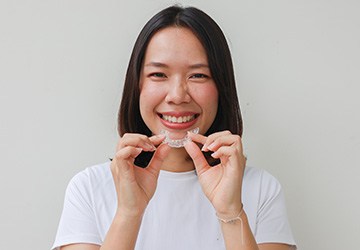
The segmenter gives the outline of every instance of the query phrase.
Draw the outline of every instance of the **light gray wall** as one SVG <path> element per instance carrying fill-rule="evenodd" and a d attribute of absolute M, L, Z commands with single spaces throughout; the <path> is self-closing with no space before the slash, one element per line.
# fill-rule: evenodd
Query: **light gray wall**
<path fill-rule="evenodd" d="M 230 43 L 236 69 L 239 93 L 245 124 L 244 142 L 250 165 L 265 168 L 279 179 L 286 193 L 289 216 L 300 249 L 309 250 L 357 249 L 356 240 L 360 234 L 359 201 L 360 179 L 360 120 L 359 115 L 360 69 L 360 3 L 355 0 L 324 0 L 292 1 L 286 0 L 216 1 L 201 0 L 178 2 L 197 6 L 209 13 L 222 27 Z M 23 1 L 0 0 L 0 150 L 1 164 L 0 187 L 0 249 L 49 249 L 54 238 L 61 211 L 66 185 L 73 175 L 88 166 L 105 161 L 112 156 L 117 139 L 116 117 L 125 71 L 133 43 L 142 26 L 153 14 L 174 1 L 141 1 L 43 0 Z"/>

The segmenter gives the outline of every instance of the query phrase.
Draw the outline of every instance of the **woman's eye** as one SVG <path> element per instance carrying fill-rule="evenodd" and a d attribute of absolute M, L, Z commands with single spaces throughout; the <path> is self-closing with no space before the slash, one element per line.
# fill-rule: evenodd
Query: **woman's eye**
<path fill-rule="evenodd" d="M 152 77 L 160 78 L 164 78 L 167 76 L 163 73 L 155 72 L 157 73 L 153 73 L 149 75 Z"/>
<path fill-rule="evenodd" d="M 207 78 L 208 76 L 204 74 L 198 73 L 199 74 L 195 74 L 190 77 L 192 78 Z"/>

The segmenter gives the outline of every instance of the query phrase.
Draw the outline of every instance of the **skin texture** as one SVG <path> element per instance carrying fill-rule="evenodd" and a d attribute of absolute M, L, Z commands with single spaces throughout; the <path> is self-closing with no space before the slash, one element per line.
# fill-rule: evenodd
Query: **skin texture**
<path fill-rule="evenodd" d="M 243 155 L 242 142 L 240 136 L 232 134 L 228 131 L 223 131 L 212 134 L 207 137 L 202 135 L 208 130 L 214 120 L 217 111 L 218 93 L 214 82 L 209 71 L 206 54 L 201 44 L 193 33 L 186 28 L 170 27 L 159 31 L 151 40 L 146 52 L 140 79 L 141 90 L 140 99 L 140 109 L 143 120 L 155 136 L 149 137 L 138 134 L 125 134 L 119 141 L 114 159 L 111 164 L 111 168 L 118 197 L 118 206 L 116 214 L 102 246 L 98 246 L 90 244 L 75 244 L 62 247 L 63 250 L 134 249 L 143 214 L 156 189 L 157 181 L 160 169 L 176 172 L 188 171 L 196 168 L 202 190 L 214 207 L 219 217 L 224 218 L 232 218 L 239 214 L 242 207 L 241 192 L 243 175 L 246 161 Z M 288 245 L 273 243 L 257 245 L 250 229 L 246 214 L 244 212 L 239 220 L 234 223 L 220 223 L 227 250 L 288 250 L 292 248 Z M 192 141 L 188 142 L 184 148 L 177 149 L 161 143 L 164 139 L 163 135 L 158 135 L 161 129 L 166 129 L 174 133 L 186 131 L 196 127 L 200 127 L 200 134 L 189 134 Z M 142 151 L 155 151 L 153 158 L 146 168 L 139 168 L 134 166 L 134 159 Z M 162 114 L 167 114 L 177 117 L 191 116 L 192 120 L 184 124 L 164 121 Z M 210 167 L 204 157 L 202 151 L 213 151 L 212 157 L 221 159 L 221 164 L 214 167 Z"/>

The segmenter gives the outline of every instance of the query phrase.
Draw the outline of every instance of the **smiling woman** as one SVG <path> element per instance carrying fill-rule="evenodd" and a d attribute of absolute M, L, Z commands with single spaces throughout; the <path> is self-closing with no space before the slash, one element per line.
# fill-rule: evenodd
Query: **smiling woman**
<path fill-rule="evenodd" d="M 236 93 L 236 87 L 231 56 L 225 37 L 218 25 L 207 15 L 198 9 L 192 8 L 187 8 L 183 9 L 176 7 L 172 7 L 159 13 L 147 22 L 137 38 L 129 63 L 125 81 L 121 106 L 119 112 L 119 135 L 130 132 L 135 133 L 140 133 L 149 136 L 153 134 L 148 128 L 144 122 L 140 114 L 139 104 L 140 92 L 140 78 L 142 75 L 141 71 L 149 67 L 165 69 L 169 66 L 160 61 L 154 61 L 144 62 L 145 54 L 148 53 L 148 46 L 153 37 L 159 39 L 165 35 L 156 34 L 164 29 L 177 27 L 179 31 L 187 32 L 198 39 L 192 39 L 192 46 L 197 46 L 206 58 L 202 58 L 202 61 L 187 61 L 189 69 L 203 69 L 208 74 L 203 74 L 200 78 L 207 78 L 204 76 L 209 76 L 214 82 L 218 91 L 218 110 L 214 122 L 206 133 L 208 135 L 217 131 L 228 130 L 235 134 L 242 135 L 242 121 L 238 99 Z M 176 41 L 176 46 L 172 43 L 162 43 L 163 46 L 171 47 L 175 50 L 179 50 L 183 47 L 182 43 Z M 169 51 L 158 45 L 158 52 L 166 55 Z M 153 71 L 154 77 L 165 77 L 163 72 Z M 183 54 L 174 53 L 173 57 L 177 58 Z M 199 78 L 199 74 L 195 73 L 191 78 Z M 188 56 L 198 51 L 189 51 Z"/>
<path fill-rule="evenodd" d="M 119 128 L 120 138 L 113 161 L 88 168 L 74 177 L 68 187 L 63 211 L 54 248 L 68 249 L 154 249 L 158 250 L 173 249 L 201 249 L 212 250 L 223 249 L 252 250 L 289 249 L 295 245 L 287 218 L 284 198 L 280 185 L 275 178 L 263 170 L 247 167 L 242 148 L 242 122 L 237 95 L 231 58 L 226 40 L 220 28 L 207 14 L 195 8 L 184 8 L 172 6 L 156 14 L 145 26 L 136 41 L 127 72 L 119 114 Z M 186 142 L 173 147 L 168 138 Z"/>
<path fill-rule="evenodd" d="M 154 35 L 149 43 L 145 54 L 144 65 L 140 77 L 140 113 L 146 125 L 154 134 L 158 134 L 163 128 L 174 134 L 192 129 L 195 127 L 200 127 L 200 133 L 205 134 L 213 122 L 217 113 L 218 99 L 218 93 L 216 85 L 212 78 L 210 70 L 207 64 L 207 56 L 205 50 L 200 42 L 190 29 L 179 27 L 168 27 L 159 31 Z"/>

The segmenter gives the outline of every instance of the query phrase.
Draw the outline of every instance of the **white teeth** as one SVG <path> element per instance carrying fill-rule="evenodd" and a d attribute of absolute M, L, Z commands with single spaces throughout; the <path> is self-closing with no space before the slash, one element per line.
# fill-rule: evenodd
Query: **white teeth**
<path fill-rule="evenodd" d="M 164 115 L 162 115 L 162 118 L 167 121 L 174 123 L 183 123 L 188 122 L 194 119 L 195 119 L 195 115 L 190 116 L 192 115 L 187 116 L 179 117 Z"/>

